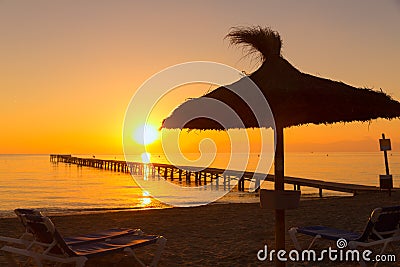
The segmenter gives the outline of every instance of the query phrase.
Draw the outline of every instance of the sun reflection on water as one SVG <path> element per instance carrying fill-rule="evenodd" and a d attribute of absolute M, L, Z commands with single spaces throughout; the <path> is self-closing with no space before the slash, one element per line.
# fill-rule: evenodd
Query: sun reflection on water
<path fill-rule="evenodd" d="M 141 204 L 143 207 L 146 206 L 150 205 L 152 202 L 152 200 L 149 193 L 147 191 L 143 191 L 142 196 L 143 194 L 143 198 L 141 198 Z"/>

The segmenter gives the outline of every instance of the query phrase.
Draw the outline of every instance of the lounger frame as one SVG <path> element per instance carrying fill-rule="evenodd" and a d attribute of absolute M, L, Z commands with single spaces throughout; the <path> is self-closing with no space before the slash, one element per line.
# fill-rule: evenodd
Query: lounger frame
<path fill-rule="evenodd" d="M 166 239 L 161 236 L 150 236 L 144 235 L 142 231 L 133 231 L 121 236 L 111 237 L 107 239 L 102 239 L 91 241 L 86 241 L 69 246 L 58 232 L 50 219 L 39 213 L 31 213 L 25 214 L 16 212 L 22 223 L 25 227 L 25 233 L 19 238 L 0 237 L 0 241 L 9 243 L 1 248 L 10 266 L 25 266 L 33 261 L 37 266 L 42 267 L 44 261 L 48 261 L 55 262 L 57 266 L 61 264 L 69 264 L 73 263 L 78 267 L 83 267 L 88 259 L 93 256 L 94 257 L 101 253 L 93 254 L 87 253 L 87 256 L 82 256 L 75 254 L 73 248 L 83 245 L 90 245 L 99 244 L 99 242 L 116 241 L 122 238 L 131 238 L 132 241 L 149 237 L 150 239 L 143 241 L 144 245 L 149 244 L 153 244 L 157 245 L 157 250 L 150 265 L 145 264 L 134 254 L 135 245 L 123 247 L 110 253 L 119 252 L 131 256 L 142 266 L 157 266 L 166 243 Z M 47 237 L 51 234 L 52 242 L 45 243 L 40 241 L 37 237 L 35 231 L 28 223 L 35 218 L 35 224 L 45 226 Z M 15 255 L 23 256 L 27 258 L 27 262 L 21 262 Z M 53 251 L 57 251 L 56 255 Z M 144 246 L 140 244 L 137 246 Z"/>
<path fill-rule="evenodd" d="M 348 242 L 347 249 L 370 248 L 376 246 L 383 245 L 378 255 L 382 255 L 388 246 L 392 243 L 400 240 L 400 206 L 389 207 L 377 208 L 373 210 L 366 225 L 362 234 L 359 234 L 359 237 L 351 240 L 346 240 Z M 289 229 L 289 234 L 295 248 L 299 251 L 303 250 L 297 238 L 296 234 L 300 233 L 300 227 L 293 227 Z M 319 234 L 315 234 L 306 249 L 311 249 L 316 242 L 320 239 L 328 239 L 323 237 Z M 389 226 L 385 226 L 384 220 L 388 221 L 388 219 L 393 219 L 389 222 Z M 365 262 L 361 260 L 360 263 L 361 266 L 366 266 Z M 381 230 L 377 229 L 378 227 L 387 229 Z M 331 240 L 336 240 L 333 238 L 328 238 Z M 377 266 L 378 262 L 374 265 Z"/>

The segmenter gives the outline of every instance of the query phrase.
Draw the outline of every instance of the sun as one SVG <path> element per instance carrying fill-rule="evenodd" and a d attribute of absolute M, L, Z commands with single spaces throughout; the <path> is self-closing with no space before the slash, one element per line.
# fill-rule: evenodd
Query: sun
<path fill-rule="evenodd" d="M 159 137 L 159 133 L 156 128 L 152 125 L 148 124 L 144 124 L 136 129 L 133 137 L 135 141 L 139 144 L 146 145 L 150 144 L 157 140 Z"/>

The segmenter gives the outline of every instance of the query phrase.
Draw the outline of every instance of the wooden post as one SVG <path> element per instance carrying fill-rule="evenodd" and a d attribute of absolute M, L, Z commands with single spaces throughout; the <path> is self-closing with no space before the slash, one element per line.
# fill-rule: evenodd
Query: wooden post
<path fill-rule="evenodd" d="M 389 196 L 391 196 L 391 190 L 393 186 L 393 181 L 389 171 L 389 166 L 388 161 L 387 150 L 391 150 L 391 146 L 390 139 L 386 139 L 384 133 L 382 133 L 382 139 L 378 140 L 380 141 L 380 150 L 384 152 L 384 157 L 385 165 L 386 175 L 380 176 L 380 188 L 387 189 L 389 190 Z"/>
<path fill-rule="evenodd" d="M 322 188 L 319 188 L 319 196 L 321 199 L 323 195 L 322 194 Z"/>
<path fill-rule="evenodd" d="M 276 124 L 275 135 L 276 144 L 275 157 L 275 180 L 274 187 L 276 191 L 284 191 L 284 135 L 283 126 Z M 276 251 L 285 249 L 285 233 L 286 229 L 285 222 L 285 210 L 275 209 L 275 247 Z M 276 266 L 285 266 L 285 262 L 277 261 L 276 262 Z"/>
<path fill-rule="evenodd" d="M 223 186 L 225 192 L 226 190 L 226 176 L 227 175 L 223 174 Z"/>
<path fill-rule="evenodd" d="M 384 152 L 384 156 L 385 164 L 386 175 L 387 175 L 391 174 L 389 172 L 389 166 L 388 161 L 387 150 L 382 151 Z M 385 139 L 385 135 L 386 134 L 382 133 L 382 139 Z"/>
<path fill-rule="evenodd" d="M 240 191 L 243 192 L 244 192 L 244 182 L 245 178 L 246 177 L 242 176 L 239 181 L 240 187 Z"/>
<path fill-rule="evenodd" d="M 261 184 L 260 179 L 261 178 L 256 177 L 255 180 L 255 192 L 259 192 L 260 186 L 260 182 Z"/>
<path fill-rule="evenodd" d="M 186 171 L 186 182 L 187 184 L 191 184 L 191 172 L 187 170 Z"/>

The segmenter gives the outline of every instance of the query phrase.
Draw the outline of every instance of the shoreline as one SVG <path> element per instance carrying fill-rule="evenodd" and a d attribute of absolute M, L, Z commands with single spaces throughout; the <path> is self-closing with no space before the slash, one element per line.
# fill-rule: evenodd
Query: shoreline
<path fill-rule="evenodd" d="M 66 208 L 48 207 L 44 207 L 34 208 L 39 210 L 48 216 L 66 216 L 75 215 L 98 214 L 112 212 L 128 211 L 155 210 L 163 209 L 178 208 L 166 204 L 160 203 L 154 198 L 155 204 L 147 207 L 111 207 L 89 208 Z M 225 196 L 218 200 L 214 202 L 205 205 L 218 205 L 241 204 L 254 204 L 259 203 L 259 193 L 241 192 L 239 196 L 235 196 L 235 201 L 231 202 L 228 195 L 228 199 L 225 199 Z M 345 194 L 341 195 L 333 194 L 326 194 L 323 198 L 319 198 L 318 193 L 305 193 L 301 195 L 300 201 L 319 200 L 329 198 L 336 198 L 349 197 L 353 194 Z M 9 218 L 14 218 L 15 216 L 14 210 L 2 210 L 0 213 L 0 219 Z M 32 208 L 28 206 L 26 207 L 16 207 L 14 208 Z"/>

